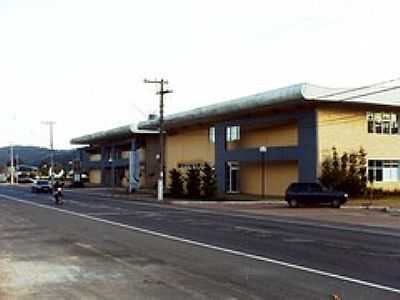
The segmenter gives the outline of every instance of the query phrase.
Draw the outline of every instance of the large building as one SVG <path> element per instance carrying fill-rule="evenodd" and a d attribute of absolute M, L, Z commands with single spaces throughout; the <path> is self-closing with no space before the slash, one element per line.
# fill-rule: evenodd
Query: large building
<path fill-rule="evenodd" d="M 400 95 L 398 87 L 373 86 L 351 89 L 339 89 L 325 88 L 307 84 L 299 84 L 170 115 L 165 118 L 166 137 L 166 171 L 175 168 L 183 170 L 188 167 L 201 165 L 206 162 L 214 166 L 217 176 L 219 193 L 240 193 L 258 195 L 262 193 L 275 196 L 282 196 L 290 182 L 311 182 L 319 180 L 321 161 L 331 153 L 332 146 L 340 151 L 357 151 L 362 146 L 367 152 L 369 177 L 374 180 L 375 186 L 387 189 L 400 188 L 400 137 L 399 133 Z M 140 123 L 139 128 L 144 130 L 157 129 L 158 120 L 149 120 Z"/>
<path fill-rule="evenodd" d="M 89 184 L 114 187 L 130 187 L 133 191 L 142 188 L 154 188 L 159 174 L 159 163 L 156 158 L 159 151 L 159 136 L 157 131 L 151 130 L 138 130 L 134 124 L 124 126 L 75 138 L 71 140 L 71 144 L 78 145 L 86 145 L 78 150 L 82 169 L 88 172 Z"/>

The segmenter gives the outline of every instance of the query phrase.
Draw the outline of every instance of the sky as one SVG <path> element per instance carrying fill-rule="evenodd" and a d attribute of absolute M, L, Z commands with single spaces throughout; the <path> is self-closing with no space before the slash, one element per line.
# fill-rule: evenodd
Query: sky
<path fill-rule="evenodd" d="M 42 121 L 54 120 L 54 146 L 58 149 L 71 148 L 70 138 L 144 120 L 148 114 L 158 112 L 157 85 L 144 84 L 143 79 L 167 79 L 173 92 L 165 96 L 165 113 L 169 114 L 201 106 L 302 82 L 306 82 L 331 87 L 353 87 L 400 77 L 399 1 L 318 0 L 260 0 L 200 0 L 148 0 L 144 1 L 128 0 L 28 0 L 22 1 L 0 0 L 0 147 L 13 144 L 49 146 L 49 129 Z"/>

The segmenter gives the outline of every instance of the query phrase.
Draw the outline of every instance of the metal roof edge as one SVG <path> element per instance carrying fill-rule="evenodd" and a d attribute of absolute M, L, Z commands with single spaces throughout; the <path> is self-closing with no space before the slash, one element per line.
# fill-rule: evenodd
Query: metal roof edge
<path fill-rule="evenodd" d="M 211 117 L 220 117 L 227 114 L 237 113 L 244 110 L 250 110 L 259 108 L 265 106 L 279 104 L 295 100 L 305 100 L 304 91 L 303 91 L 305 83 L 298 84 L 292 85 L 286 87 L 275 89 L 264 92 L 238 98 L 188 110 L 165 116 L 165 122 L 166 126 L 175 126 L 181 123 L 190 123 Z M 159 119 L 140 122 L 137 126 L 141 129 L 153 129 L 158 128 Z"/>
<path fill-rule="evenodd" d="M 149 130 L 142 130 L 138 129 L 136 124 L 132 124 L 125 125 L 123 126 L 117 127 L 107 130 L 100 131 L 90 134 L 85 135 L 71 139 L 70 143 L 74 145 L 85 145 L 109 139 L 127 138 L 130 136 L 144 134 L 155 134 L 159 131 Z"/>

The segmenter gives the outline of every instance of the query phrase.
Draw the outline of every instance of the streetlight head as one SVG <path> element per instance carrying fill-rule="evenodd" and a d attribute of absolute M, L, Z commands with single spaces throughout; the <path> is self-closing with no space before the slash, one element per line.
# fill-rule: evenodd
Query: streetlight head
<path fill-rule="evenodd" d="M 265 146 L 260 146 L 259 148 L 259 152 L 264 153 L 268 152 L 267 151 L 267 147 Z"/>

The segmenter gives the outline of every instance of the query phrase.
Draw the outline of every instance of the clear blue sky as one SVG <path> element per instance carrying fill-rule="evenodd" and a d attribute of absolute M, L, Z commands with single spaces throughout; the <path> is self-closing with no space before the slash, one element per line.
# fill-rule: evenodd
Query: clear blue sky
<path fill-rule="evenodd" d="M 72 137 L 138 121 L 157 109 L 158 99 L 154 93 L 157 87 L 143 84 L 143 78 L 167 78 L 174 92 L 166 97 L 166 112 L 171 113 L 299 82 L 306 82 L 335 87 L 347 87 L 367 84 L 400 76 L 400 43 L 398 38 L 400 1 L 344 1 L 292 0 L 234 1 L 148 0 L 144 1 L 126 0 L 103 1 L 99 0 L 28 0 L 22 1 L 0 0 L 0 100 L 2 105 L 0 123 L 0 147 L 13 143 L 44 146 L 48 145 L 48 129 L 39 123 L 43 120 L 55 120 L 55 148 L 68 148 Z"/>

